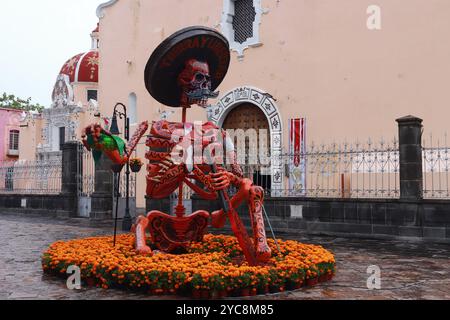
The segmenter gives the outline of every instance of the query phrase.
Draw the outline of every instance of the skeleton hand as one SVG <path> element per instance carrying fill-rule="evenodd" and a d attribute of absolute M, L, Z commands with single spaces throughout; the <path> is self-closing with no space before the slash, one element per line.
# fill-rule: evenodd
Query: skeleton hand
<path fill-rule="evenodd" d="M 226 189 L 229 187 L 233 178 L 233 174 L 224 170 L 222 170 L 216 173 L 211 173 L 209 174 L 207 179 L 211 188 L 215 191 L 218 191 Z"/>
<path fill-rule="evenodd" d="M 244 176 L 241 166 L 240 166 L 237 164 L 232 164 L 231 166 L 232 170 L 232 174 L 233 172 L 237 177 L 241 178 L 245 177 Z"/>

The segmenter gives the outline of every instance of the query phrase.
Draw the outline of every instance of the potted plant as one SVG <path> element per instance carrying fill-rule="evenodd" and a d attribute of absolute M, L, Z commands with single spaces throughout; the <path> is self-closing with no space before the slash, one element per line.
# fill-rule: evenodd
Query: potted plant
<path fill-rule="evenodd" d="M 207 300 L 211 298 L 211 290 L 207 288 L 203 288 L 201 291 L 201 297 L 203 300 Z"/>
<path fill-rule="evenodd" d="M 287 282 L 287 289 L 290 290 L 297 290 L 301 288 L 305 280 L 305 274 L 304 270 L 299 270 L 296 272 L 291 273 L 288 281 Z"/>
<path fill-rule="evenodd" d="M 307 270 L 306 283 L 308 287 L 311 287 L 317 285 L 319 281 L 319 270 L 315 267 L 310 267 L 308 271 Z"/>
<path fill-rule="evenodd" d="M 141 159 L 137 158 L 134 158 L 130 160 L 129 165 L 130 163 L 130 168 L 132 172 L 137 173 L 140 171 L 143 165 L 143 163 Z"/>
<path fill-rule="evenodd" d="M 257 294 L 261 295 L 265 295 L 269 293 L 269 279 L 268 275 L 257 274 Z"/>
<path fill-rule="evenodd" d="M 121 172 L 123 168 L 124 165 L 122 164 L 112 164 L 111 166 L 111 170 L 113 173 L 117 173 L 116 174 Z"/>
<path fill-rule="evenodd" d="M 191 284 L 192 288 L 192 297 L 195 299 L 201 299 L 202 297 L 203 292 L 202 289 L 203 283 L 204 285 L 201 275 L 197 274 L 195 274 L 192 278 Z"/>
<path fill-rule="evenodd" d="M 239 277 L 239 281 L 241 288 L 241 296 L 246 297 L 250 296 L 252 288 L 251 289 L 252 280 L 251 275 L 247 273 L 246 273 Z"/>
<path fill-rule="evenodd" d="M 269 273 L 269 289 L 270 293 L 279 293 L 281 288 L 282 288 L 282 280 L 276 270 L 271 270 Z"/>
<path fill-rule="evenodd" d="M 334 272 L 334 265 L 329 263 L 324 263 L 319 265 L 319 282 L 323 282 L 330 281 Z"/>
<path fill-rule="evenodd" d="M 212 278 L 210 282 L 211 284 L 211 289 L 213 289 L 212 293 L 211 294 L 213 299 L 219 299 L 223 298 L 227 296 L 227 286 L 226 279 L 225 279 L 218 275 L 217 275 Z"/>

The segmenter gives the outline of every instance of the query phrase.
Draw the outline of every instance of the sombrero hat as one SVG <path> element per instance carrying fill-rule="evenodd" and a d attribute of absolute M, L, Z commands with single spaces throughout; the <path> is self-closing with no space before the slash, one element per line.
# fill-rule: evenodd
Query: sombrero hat
<path fill-rule="evenodd" d="M 180 99 L 182 92 L 177 83 L 178 76 L 184 68 L 187 61 L 191 59 L 195 59 L 208 63 L 210 70 L 213 91 L 219 86 L 225 77 L 229 67 L 230 61 L 230 50 L 228 41 L 223 35 L 213 29 L 201 26 L 196 26 L 183 29 L 177 32 L 165 40 L 155 49 L 148 62 L 145 71 L 145 84 L 148 91 L 156 100 L 165 105 L 173 107 L 180 107 Z"/>

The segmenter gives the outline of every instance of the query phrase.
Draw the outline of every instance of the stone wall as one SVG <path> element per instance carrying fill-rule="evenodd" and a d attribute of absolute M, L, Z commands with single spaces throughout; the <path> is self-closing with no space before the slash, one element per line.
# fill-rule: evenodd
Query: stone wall
<path fill-rule="evenodd" d="M 422 120 L 411 116 L 408 116 L 397 120 L 399 127 L 400 165 L 400 199 L 329 199 L 307 198 L 266 198 L 265 209 L 276 232 L 297 233 L 301 232 L 351 236 L 376 237 L 409 237 L 417 239 L 431 239 L 441 241 L 450 241 L 450 200 L 424 200 L 422 193 L 422 147 L 421 142 Z M 51 213 L 64 216 L 78 216 L 78 169 L 80 165 L 79 142 L 69 142 L 63 146 L 62 191 L 59 195 L 34 195 L 6 194 L 0 195 L 0 212 L 15 211 L 22 212 Z M 96 164 L 95 192 L 92 196 L 92 206 L 91 219 L 112 219 L 112 177 L 108 160 L 104 159 Z M 192 202 L 192 211 L 205 210 L 211 212 L 221 209 L 220 201 L 204 201 L 193 195 Z M 169 199 L 157 200 L 147 198 L 147 212 L 154 210 L 170 213 L 174 202 Z M 250 224 L 247 206 L 237 209 L 245 223 Z"/>
<path fill-rule="evenodd" d="M 335 235 L 374 237 L 392 237 L 396 238 L 407 237 L 439 240 L 450 241 L 450 205 L 449 201 L 427 200 L 420 201 L 359 199 L 314 199 L 268 198 L 265 202 L 265 208 L 274 230 L 279 233 L 295 233 L 302 232 Z M 204 209 L 211 212 L 220 208 L 220 203 L 196 199 L 192 201 L 194 210 Z M 248 211 L 243 205 L 238 211 L 242 219 L 250 226 Z"/>
<path fill-rule="evenodd" d="M 73 217 L 77 215 L 77 199 L 70 195 L 30 195 L 9 194 L 5 195 L 0 195 L 0 207 L 1 213 L 13 213 L 18 212 L 23 213 L 52 214 L 63 217 Z"/>
<path fill-rule="evenodd" d="M 404 237 L 419 239 L 430 239 L 442 241 L 450 241 L 450 200 L 423 200 L 422 119 L 411 116 L 407 116 L 397 120 L 399 132 L 400 176 L 400 199 L 330 199 L 308 198 L 266 198 L 265 203 L 265 208 L 275 232 L 297 233 L 302 232 L 336 235 L 372 237 L 378 238 L 387 237 L 399 238 Z M 192 200 L 192 211 L 203 210 L 210 212 L 221 209 L 221 204 L 217 201 L 205 201 L 194 196 Z M 170 213 L 169 202 L 157 202 L 147 199 L 147 211 L 154 210 L 156 204 L 159 210 Z M 238 211 L 242 219 L 250 226 L 248 210 L 245 206 L 241 206 Z"/>

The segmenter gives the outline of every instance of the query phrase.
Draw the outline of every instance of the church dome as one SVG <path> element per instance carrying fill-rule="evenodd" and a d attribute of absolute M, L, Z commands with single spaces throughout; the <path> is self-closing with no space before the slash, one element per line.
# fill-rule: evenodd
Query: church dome
<path fill-rule="evenodd" d="M 70 83 L 81 82 L 98 83 L 99 59 L 99 51 L 93 50 L 86 53 L 82 53 L 75 56 L 67 61 L 63 66 L 59 74 L 64 74 L 70 77 Z"/>

